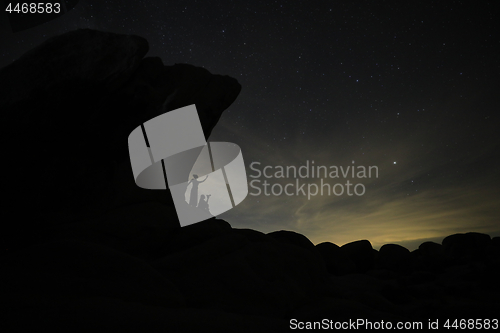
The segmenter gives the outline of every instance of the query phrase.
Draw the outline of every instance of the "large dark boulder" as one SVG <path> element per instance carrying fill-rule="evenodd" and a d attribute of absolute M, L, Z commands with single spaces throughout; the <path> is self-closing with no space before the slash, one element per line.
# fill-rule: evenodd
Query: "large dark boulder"
<path fill-rule="evenodd" d="M 299 233 L 291 231 L 282 230 L 269 233 L 267 235 L 280 243 L 286 244 L 299 247 L 310 252 L 314 257 L 314 261 L 318 268 L 320 268 L 325 274 L 327 270 L 325 263 L 321 255 L 312 242 L 305 236 Z"/>
<path fill-rule="evenodd" d="M 227 222 L 223 220 L 215 218 L 209 219 L 177 229 L 170 233 L 167 240 L 163 242 L 161 249 L 158 251 L 157 256 L 163 256 L 195 247 L 214 238 L 224 235 L 233 231 L 231 225 Z"/>
<path fill-rule="evenodd" d="M 346 255 L 356 264 L 358 272 L 366 272 L 374 267 L 374 254 L 373 249 L 371 243 L 367 240 L 359 240 L 352 242 L 348 243 L 341 246 L 341 251 Z"/>
<path fill-rule="evenodd" d="M 145 56 L 149 49 L 147 40 L 138 36 L 118 34 L 86 29 L 72 31 L 52 38 L 27 52 L 10 65 L 0 70 L 0 90 L 2 94 L 0 98 L 0 105 L 8 105 L 48 93 L 52 94 L 54 89 L 62 89 L 69 83 L 86 82 L 99 85 L 108 92 L 114 92 L 128 81 L 141 63 L 141 59 Z M 34 110 L 24 110 L 30 114 L 40 114 L 50 117 L 45 110 L 38 108 Z M 71 105 L 67 105 L 67 114 L 72 115 Z M 80 100 L 75 100 L 74 104 L 78 103 L 81 99 L 91 97 L 82 95 Z M 9 116 L 3 113 L 3 117 Z M 52 102 L 57 103 L 57 99 Z"/>
<path fill-rule="evenodd" d="M 140 37 L 83 29 L 51 38 L 0 71 L 2 122 L 7 125 L 2 132 L 2 141 L 11 143 L 4 146 L 4 153 L 12 163 L 5 163 L 3 190 L 4 194 L 2 220 L 11 222 L 2 224 L 0 231 L 2 248 L 11 250 L 52 239 L 54 228 L 66 223 L 79 223 L 102 216 L 109 211 L 127 205 L 153 201 L 173 206 L 169 191 L 155 191 L 143 189 L 135 185 L 128 155 L 128 136 L 132 130 L 144 122 L 167 111 L 196 103 L 203 130 L 207 138 L 223 112 L 236 98 L 242 88 L 236 80 L 227 76 L 214 75 L 203 68 L 182 64 L 165 67 L 159 58 L 143 58 L 148 50 L 148 42 Z"/>
<path fill-rule="evenodd" d="M 173 85 L 175 88 L 175 93 L 166 107 L 167 111 L 176 109 L 191 104 L 196 104 L 199 116 L 206 138 L 208 138 L 212 130 L 219 120 L 223 111 L 227 109 L 236 99 L 240 92 L 241 87 L 237 81 L 229 76 L 213 75 L 206 69 L 187 64 L 174 64 L 176 65 L 166 67 L 166 76 L 172 79 Z"/>
<path fill-rule="evenodd" d="M 254 231 L 231 230 L 210 238 L 191 247 L 178 251 L 174 251 L 168 255 L 152 262 L 152 266 L 175 284 L 186 298 L 188 306 L 208 308 L 255 315 L 281 317 L 299 305 L 308 298 L 321 292 L 326 282 L 326 274 L 320 258 L 307 249 L 285 242 L 276 241 L 273 237 Z"/>
<path fill-rule="evenodd" d="M 491 238 L 489 235 L 475 232 L 471 232 L 463 234 L 455 234 L 448 236 L 442 240 L 443 250 L 445 255 L 455 259 L 458 259 L 470 256 L 478 257 L 484 255 L 491 244 Z"/>
<path fill-rule="evenodd" d="M 354 273 L 356 270 L 356 264 L 341 250 L 339 246 L 330 242 L 322 242 L 324 243 L 317 244 L 316 248 L 322 257 L 325 262 L 328 272 L 332 274 L 339 275 Z"/>
<path fill-rule="evenodd" d="M 440 244 L 430 241 L 428 241 L 421 244 L 418 249 L 414 250 L 411 254 L 412 260 L 416 270 L 435 271 L 440 271 L 445 267 L 447 263 L 447 259 L 444 255 L 443 246 Z"/>
<path fill-rule="evenodd" d="M 396 244 L 385 244 L 379 249 L 378 263 L 380 267 L 393 270 L 408 269 L 411 265 L 411 260 L 410 251 L 404 247 L 400 245 Z"/>
<path fill-rule="evenodd" d="M 300 247 L 306 250 L 310 251 L 316 255 L 320 255 L 319 254 L 313 243 L 305 236 L 301 234 L 292 231 L 280 230 L 281 231 L 276 231 L 266 234 L 279 242 L 285 243 Z"/>
<path fill-rule="evenodd" d="M 438 258 L 442 257 L 443 253 L 443 246 L 440 244 L 430 241 L 428 241 L 421 244 L 418 249 L 419 249 L 419 254 L 424 257 L 427 258 Z"/>

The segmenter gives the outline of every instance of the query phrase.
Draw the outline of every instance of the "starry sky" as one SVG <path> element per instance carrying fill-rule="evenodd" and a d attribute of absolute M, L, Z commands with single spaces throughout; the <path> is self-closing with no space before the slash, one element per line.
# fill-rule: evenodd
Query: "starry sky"
<path fill-rule="evenodd" d="M 28 50 L 52 36 L 79 28 L 90 28 L 145 37 L 150 43 L 149 56 L 160 56 L 165 64 L 188 63 L 236 78 L 244 88 L 236 101 L 224 114 L 208 140 L 235 142 L 241 147 L 250 181 L 257 179 L 279 187 L 291 183 L 320 184 L 320 178 L 264 178 L 249 166 L 258 161 L 260 171 L 266 166 L 292 166 L 299 167 L 313 162 L 317 166 L 378 166 L 378 177 L 346 179 L 365 186 L 364 195 L 266 195 L 253 189 L 243 203 L 220 216 L 236 228 L 250 228 L 266 232 L 284 229 L 303 233 L 314 243 L 330 241 L 339 245 L 359 239 L 369 239 L 376 249 L 387 242 L 401 244 L 412 250 L 425 240 L 441 241 L 448 234 L 473 231 L 500 236 L 500 179 L 497 165 L 500 161 L 499 114 L 500 101 L 498 48 L 500 39 L 495 20 L 499 13 L 499 3 L 491 1 L 260 1 L 165 1 L 81 0 L 76 7 L 65 15 L 30 30 L 10 33 L 2 21 L 0 66 L 5 66 Z M 346 183 L 343 177 L 323 179 L 329 184 Z"/>

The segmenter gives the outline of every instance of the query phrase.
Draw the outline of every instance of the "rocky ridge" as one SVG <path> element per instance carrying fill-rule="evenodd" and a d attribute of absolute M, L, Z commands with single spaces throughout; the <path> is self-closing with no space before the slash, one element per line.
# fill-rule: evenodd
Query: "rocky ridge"
<path fill-rule="evenodd" d="M 7 156 L 4 191 L 9 194 L 4 203 L 0 233 L 2 243 L 0 291 L 1 319 L 6 331 L 99 332 L 206 332 L 288 332 L 290 318 L 307 321 L 363 319 L 393 321 L 427 321 L 434 318 L 497 318 L 500 311 L 499 265 L 500 238 L 474 232 L 447 236 L 442 243 L 426 242 L 412 252 L 397 244 L 386 244 L 376 251 L 368 240 L 359 240 L 340 246 L 328 242 L 315 245 L 304 235 L 283 230 L 265 234 L 255 230 L 232 228 L 227 222 L 214 218 L 180 229 L 171 199 L 164 191 L 151 191 L 135 187 L 126 146 L 128 134 L 139 124 L 167 111 L 195 103 L 207 138 L 222 114 L 236 99 L 242 87 L 234 78 L 209 73 L 206 69 L 184 64 L 165 66 L 159 58 L 146 57 L 148 46 L 146 39 L 85 29 L 52 38 L 0 71 L 0 108 L 5 126 L 2 134 Z"/>

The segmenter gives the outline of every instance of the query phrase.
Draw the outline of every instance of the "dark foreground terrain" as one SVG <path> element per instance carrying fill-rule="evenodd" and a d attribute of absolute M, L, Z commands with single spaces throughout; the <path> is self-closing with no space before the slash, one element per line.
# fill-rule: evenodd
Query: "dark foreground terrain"
<path fill-rule="evenodd" d="M 500 238 L 478 233 L 457 234 L 446 237 L 441 244 L 426 242 L 412 252 L 398 245 L 386 244 L 377 252 L 367 239 L 340 246 L 331 243 L 313 244 L 303 235 L 288 231 L 278 231 L 267 234 L 248 229 L 233 229 L 226 221 L 211 219 L 180 229 L 172 202 L 165 191 L 144 190 L 134 184 L 128 155 L 127 136 L 138 125 L 166 111 L 195 103 L 207 138 L 223 112 L 237 97 L 242 88 L 235 79 L 210 73 L 205 69 L 183 64 L 164 66 L 160 59 L 144 57 L 148 50 L 147 41 L 140 37 L 119 35 L 90 30 L 79 30 L 49 40 L 0 71 L 0 106 L 3 128 L 3 196 L 1 228 L 0 286 L 1 332 L 279 332 L 289 330 L 291 318 L 304 323 L 326 319 L 340 322 L 359 319 L 390 322 L 422 321 L 425 327 L 430 319 L 498 319 L 500 315 Z"/>

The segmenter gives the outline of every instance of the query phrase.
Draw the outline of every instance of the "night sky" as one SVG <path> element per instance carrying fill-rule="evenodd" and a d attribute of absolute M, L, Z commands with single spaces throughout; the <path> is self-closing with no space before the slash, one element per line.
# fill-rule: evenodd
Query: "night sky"
<path fill-rule="evenodd" d="M 236 78 L 244 88 L 236 101 L 224 114 L 208 140 L 235 142 L 242 148 L 249 181 L 259 179 L 249 165 L 258 161 L 261 166 L 301 166 L 314 161 L 315 166 L 378 166 L 378 178 L 349 179 L 353 184 L 362 183 L 366 190 L 364 195 L 316 195 L 308 199 L 307 195 L 249 195 L 239 206 L 220 216 L 236 228 L 250 228 L 266 232 L 284 229 L 303 233 L 314 243 L 330 241 L 339 245 L 359 239 L 369 239 L 376 249 L 385 243 L 398 243 L 413 249 L 425 240 L 441 241 L 448 234 L 472 231 L 500 235 L 499 122 L 499 54 L 498 3 L 485 1 L 357 1 L 353 2 L 329 1 L 101 1 L 81 0 L 75 8 L 61 17 L 32 29 L 13 34 L 4 29 L 1 36 L 1 67 L 5 66 L 28 50 L 52 36 L 79 28 L 90 28 L 145 37 L 151 46 L 148 56 L 160 56 L 165 64 L 188 63 Z M 320 184 L 320 178 L 273 178 L 266 181 L 283 187 L 289 183 Z M 346 183 L 343 177 L 323 179 L 329 184 Z"/>

